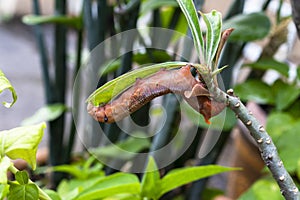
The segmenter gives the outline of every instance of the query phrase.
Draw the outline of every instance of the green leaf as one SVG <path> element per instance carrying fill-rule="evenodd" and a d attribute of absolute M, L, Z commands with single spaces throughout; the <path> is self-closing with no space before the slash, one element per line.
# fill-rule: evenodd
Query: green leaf
<path fill-rule="evenodd" d="M 14 100 L 10 103 L 6 102 L 2 102 L 3 105 L 8 108 L 12 106 L 16 101 L 17 99 L 17 95 L 13 87 L 9 81 L 5 76 L 3 72 L 0 69 L 0 94 L 5 90 L 7 89 L 11 91 L 13 99 Z"/>
<path fill-rule="evenodd" d="M 173 170 L 163 177 L 161 181 L 161 189 L 159 197 L 168 192 L 176 188 L 186 184 L 197 180 L 203 178 L 225 172 L 234 170 L 238 170 L 238 168 L 230 168 L 221 166 L 213 165 L 206 165 L 208 166 L 191 167 Z"/>
<path fill-rule="evenodd" d="M 299 81 L 300 79 L 300 66 L 298 66 L 297 71 L 297 75 Z"/>
<path fill-rule="evenodd" d="M 96 183 L 101 179 L 104 177 L 95 177 L 97 178 L 92 178 L 87 180 L 75 179 L 66 180 L 62 180 L 57 188 L 57 192 L 59 196 L 63 199 L 73 199 L 80 194 L 80 192 L 87 188 L 92 186 Z"/>
<path fill-rule="evenodd" d="M 146 171 L 144 174 L 141 185 L 141 196 L 146 198 L 153 199 L 158 199 L 158 197 L 160 190 L 160 176 L 159 171 L 155 162 L 154 158 L 151 156 L 150 155 L 146 169 Z"/>
<path fill-rule="evenodd" d="M 177 68 L 178 68 L 187 64 L 186 62 L 166 62 L 164 63 L 156 64 L 146 67 L 131 71 L 108 82 L 96 90 L 90 95 L 86 101 L 91 103 L 96 106 L 109 102 L 112 98 L 116 96 L 130 86 L 134 84 L 137 78 L 143 78 L 150 75 L 155 73 L 161 69 L 162 68 L 170 69 Z"/>
<path fill-rule="evenodd" d="M 28 173 L 25 171 L 17 171 L 17 173 L 15 175 L 16 180 L 20 185 L 24 185 L 28 184 L 29 178 Z"/>
<path fill-rule="evenodd" d="M 202 33 L 200 28 L 200 24 L 196 10 L 194 4 L 192 0 L 177 0 L 178 3 L 181 9 L 185 16 L 192 34 L 195 47 L 197 51 L 197 53 L 200 59 L 200 63 L 205 64 L 206 62 L 207 61 L 202 59 L 205 58 L 206 58 L 205 52 L 205 47 Z"/>
<path fill-rule="evenodd" d="M 297 173 L 297 178 L 300 179 L 300 160 L 298 160 L 297 165 L 297 170 L 296 175 Z"/>
<path fill-rule="evenodd" d="M 274 95 L 273 95 L 271 87 L 268 85 L 259 80 L 249 80 L 245 82 L 237 85 L 235 88 L 235 92 L 243 101 L 247 101 L 251 100 L 257 102 L 255 103 L 264 104 L 269 104 L 273 105 L 274 103 Z"/>
<path fill-rule="evenodd" d="M 209 200 L 218 199 L 218 196 L 224 196 L 224 191 L 220 190 L 221 189 L 211 188 L 205 188 L 203 192 L 201 194 L 201 200 Z"/>
<path fill-rule="evenodd" d="M 147 13 L 148 12 L 165 6 L 178 7 L 178 2 L 177 4 L 176 0 L 149 0 L 147 1 L 143 1 L 142 5 L 141 6 L 141 10 L 140 12 L 142 15 Z"/>
<path fill-rule="evenodd" d="M 80 166 L 75 163 L 76 164 L 70 165 L 61 165 L 53 167 L 53 171 L 62 172 L 68 173 L 76 178 L 81 179 L 85 179 L 89 177 L 96 176 L 103 176 L 105 172 L 101 171 L 103 165 L 99 163 L 97 163 L 89 168 L 85 169 L 81 166 Z"/>
<path fill-rule="evenodd" d="M 27 24 L 28 25 L 48 24 L 51 23 L 56 24 L 60 24 L 69 26 L 73 27 L 77 29 L 81 29 L 82 27 L 83 26 L 81 17 L 68 16 L 58 15 L 43 16 L 37 15 L 27 15 L 22 18 L 23 23 Z"/>
<path fill-rule="evenodd" d="M 55 191 L 47 189 L 43 190 L 51 199 L 52 200 L 61 200 L 61 198 Z"/>
<path fill-rule="evenodd" d="M 135 133 L 135 137 L 130 137 L 123 141 L 118 142 L 118 143 L 106 146 L 88 150 L 97 156 L 101 157 L 116 158 L 124 160 L 127 160 L 133 158 L 140 151 L 150 147 L 151 143 L 150 144 L 149 138 L 147 138 L 145 134 L 139 133 Z"/>
<path fill-rule="evenodd" d="M 284 76 L 287 77 L 289 76 L 289 66 L 287 64 L 280 62 L 277 61 L 271 58 L 264 58 L 266 59 L 261 59 L 254 63 L 246 64 L 245 65 L 245 66 L 249 66 L 254 69 L 264 70 L 268 70 L 270 69 L 275 70 Z"/>
<path fill-rule="evenodd" d="M 15 184 L 11 184 L 10 187 L 10 192 L 8 198 L 8 200 L 17 200 L 15 199 L 22 200 L 37 200 L 39 199 L 39 195 L 38 188 L 35 184 L 27 184 L 23 185 Z"/>
<path fill-rule="evenodd" d="M 300 161 L 300 150 L 299 146 L 300 142 L 300 120 L 298 120 L 291 128 L 283 133 L 278 139 L 276 143 L 280 157 L 281 157 L 287 171 L 291 173 L 295 173 L 297 169 L 298 162 Z"/>
<path fill-rule="evenodd" d="M 280 80 L 278 80 L 273 84 L 272 89 L 273 92 L 274 90 L 275 97 L 276 109 L 279 110 L 283 110 L 287 108 L 294 102 L 295 102 L 300 95 L 300 88 L 296 85 L 290 85 L 285 83 Z"/>
<path fill-rule="evenodd" d="M 91 187 L 81 192 L 75 200 L 80 200 L 93 199 L 96 197 L 100 199 L 105 197 L 112 196 L 118 194 L 139 194 L 140 192 L 140 184 L 138 179 L 136 175 L 125 173 L 116 173 L 114 174 L 106 177 L 100 180 L 98 183 Z"/>
<path fill-rule="evenodd" d="M 238 198 L 238 200 L 262 200 L 267 199 L 278 200 L 282 200 L 284 199 L 280 192 L 280 190 L 274 179 L 262 179 L 255 182 L 248 191 Z"/>
<path fill-rule="evenodd" d="M 300 101 L 295 101 L 292 105 L 287 108 L 286 111 L 287 112 L 292 116 L 294 117 L 292 118 L 300 118 L 300 111 L 299 113 L 300 107 Z"/>
<path fill-rule="evenodd" d="M 12 164 L 9 158 L 5 156 L 1 158 L 0 163 L 0 183 L 1 185 L 6 184 L 7 184 L 7 173 L 8 169 Z"/>
<path fill-rule="evenodd" d="M 222 22 L 222 18 L 221 13 L 214 10 L 207 14 L 202 14 L 203 19 L 206 24 L 207 29 L 206 34 L 206 52 L 205 54 L 206 58 L 206 63 L 209 65 L 211 65 L 217 51 L 221 36 Z"/>
<path fill-rule="evenodd" d="M 118 194 L 120 195 L 116 195 L 105 198 L 102 200 L 141 200 L 140 196 L 139 195 L 125 194 Z"/>
<path fill-rule="evenodd" d="M 5 196 L 6 198 L 9 192 L 9 187 L 11 187 L 7 184 L 0 184 L 0 198 L 1 200 L 5 199 Z"/>
<path fill-rule="evenodd" d="M 103 63 L 103 67 L 101 67 L 99 71 L 99 75 L 103 76 L 116 71 L 121 65 L 121 60 L 119 59 L 112 61 L 111 60 L 108 62 L 104 64 Z"/>
<path fill-rule="evenodd" d="M 277 141 L 279 137 L 292 127 L 295 122 L 295 120 L 287 113 L 278 112 L 276 113 L 272 113 L 268 116 L 266 124 L 266 129 L 268 133 L 269 133 L 275 143 Z"/>
<path fill-rule="evenodd" d="M 229 41 L 244 41 L 244 42 L 256 40 L 261 39 L 267 36 L 270 30 L 271 26 L 271 24 L 269 18 L 262 12 L 257 12 L 259 13 L 254 13 L 237 15 L 231 18 L 223 23 L 223 30 L 225 30 L 229 28 L 234 28 L 234 30 L 231 34 L 229 38 Z"/>
<path fill-rule="evenodd" d="M 142 65 L 150 63 L 157 63 L 166 62 L 170 60 L 171 60 L 171 56 L 165 51 L 161 50 L 148 50 L 147 52 L 143 53 L 138 53 L 133 55 L 133 61 L 139 63 L 137 64 Z"/>
<path fill-rule="evenodd" d="M 19 158 L 24 160 L 27 161 L 30 166 L 34 169 L 36 168 L 36 152 L 39 144 L 43 136 L 44 129 L 46 126 L 45 122 L 37 125 L 20 127 L 9 130 L 3 131 L 0 132 L 0 143 L 3 145 L 2 150 L 2 155 L 4 154 L 11 158 L 12 159 L 17 159 Z"/>
<path fill-rule="evenodd" d="M 64 113 L 67 109 L 67 107 L 63 104 L 62 104 L 56 103 L 58 104 L 53 104 L 45 106 L 41 108 L 32 116 L 24 120 L 23 120 L 21 124 L 24 126 L 25 125 L 31 125 L 43 122 L 44 121 L 52 121 L 56 119 Z"/>

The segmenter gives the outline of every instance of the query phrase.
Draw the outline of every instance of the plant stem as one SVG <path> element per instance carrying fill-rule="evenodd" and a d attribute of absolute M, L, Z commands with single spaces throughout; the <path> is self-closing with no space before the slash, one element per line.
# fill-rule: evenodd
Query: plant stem
<path fill-rule="evenodd" d="M 285 198 L 290 200 L 299 199 L 299 191 L 292 179 L 285 168 L 280 158 L 276 148 L 271 138 L 268 134 L 264 128 L 259 122 L 237 97 L 233 96 L 233 90 L 228 90 L 227 94 L 215 86 L 210 71 L 200 66 L 195 66 L 200 72 L 202 71 L 201 75 L 215 100 L 221 102 L 225 103 L 235 112 L 236 116 L 240 119 L 250 132 L 251 136 L 253 137 L 256 142 L 261 153 L 261 156 L 265 164 L 269 169 L 280 188 L 282 194 Z"/>
<path fill-rule="evenodd" d="M 288 173 L 283 164 L 280 158 L 276 148 L 271 138 L 265 130 L 264 128 L 252 114 L 247 109 L 237 97 L 231 96 L 227 96 L 228 98 L 229 107 L 235 112 L 239 119 L 243 122 L 250 132 L 251 135 L 255 140 L 261 153 L 261 156 L 264 162 L 271 172 L 274 178 L 278 184 L 281 190 L 282 195 L 287 199 L 299 199 L 299 192 L 291 177 Z"/>

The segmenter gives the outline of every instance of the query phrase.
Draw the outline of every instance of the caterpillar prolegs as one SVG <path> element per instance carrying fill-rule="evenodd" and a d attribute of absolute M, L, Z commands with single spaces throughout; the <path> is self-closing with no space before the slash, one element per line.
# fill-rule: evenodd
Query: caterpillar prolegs
<path fill-rule="evenodd" d="M 190 65 L 186 65 L 178 70 L 167 70 L 163 69 L 156 73 L 144 79 L 137 79 L 135 84 L 109 103 L 101 106 L 95 106 L 91 103 L 88 104 L 87 109 L 89 114 L 96 120 L 100 122 L 111 123 L 118 121 L 124 118 L 134 112 L 153 99 L 164 94 L 173 93 L 181 95 L 187 102 L 193 108 L 204 116 L 206 122 L 209 123 L 210 118 L 218 114 L 225 108 L 225 104 L 217 102 L 210 96 L 208 91 L 205 87 L 205 84 L 193 77 L 190 71 Z"/>

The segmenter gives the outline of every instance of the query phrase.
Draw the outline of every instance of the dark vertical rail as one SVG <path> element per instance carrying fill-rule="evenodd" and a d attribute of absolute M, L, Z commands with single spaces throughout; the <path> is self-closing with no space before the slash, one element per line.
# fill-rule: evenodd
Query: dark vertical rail
<path fill-rule="evenodd" d="M 55 79 L 54 88 L 52 92 L 54 93 L 54 97 L 52 103 L 60 103 L 65 104 L 66 80 L 67 75 L 66 72 L 66 56 L 67 34 L 66 26 L 62 25 L 56 24 L 54 28 L 54 55 L 55 75 Z M 63 146 L 63 139 L 65 123 L 64 122 L 64 113 L 60 117 L 50 122 L 50 135 L 49 139 L 50 159 L 50 165 L 53 166 L 58 165 L 63 163 L 63 155 L 62 153 L 64 149 Z M 55 15 L 66 15 L 66 0 L 55 0 Z M 62 173 L 52 173 L 52 183 L 54 188 L 58 184 L 62 177 Z"/>

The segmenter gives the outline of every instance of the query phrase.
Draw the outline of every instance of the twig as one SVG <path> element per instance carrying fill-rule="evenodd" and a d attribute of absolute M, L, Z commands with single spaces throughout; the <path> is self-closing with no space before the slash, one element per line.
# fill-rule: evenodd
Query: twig
<path fill-rule="evenodd" d="M 236 115 L 243 123 L 249 130 L 251 135 L 255 140 L 261 153 L 261 156 L 265 164 L 269 169 L 280 188 L 281 192 L 285 199 L 292 200 L 300 199 L 299 191 L 295 184 L 293 180 L 285 168 L 279 156 L 276 148 L 271 138 L 268 134 L 264 128 L 252 114 L 243 104 L 238 98 L 234 96 L 232 89 L 228 90 L 227 94 L 215 86 L 212 76 L 210 71 L 203 70 L 203 66 L 194 66 L 201 72 L 202 77 L 210 91 L 210 92 L 216 101 L 225 103 L 234 111 Z"/>

